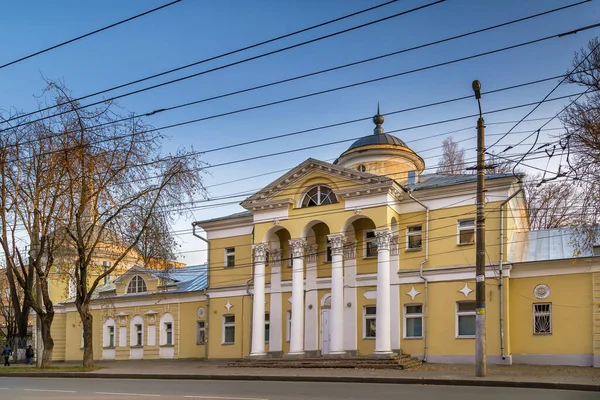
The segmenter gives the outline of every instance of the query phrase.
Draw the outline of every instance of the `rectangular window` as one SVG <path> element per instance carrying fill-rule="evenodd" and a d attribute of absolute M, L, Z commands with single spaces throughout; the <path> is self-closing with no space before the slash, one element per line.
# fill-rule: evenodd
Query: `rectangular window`
<path fill-rule="evenodd" d="M 593 255 L 596 256 L 600 256 L 600 245 L 593 245 Z"/>
<path fill-rule="evenodd" d="M 468 220 L 462 220 L 458 222 L 458 244 L 471 244 L 475 243 L 475 219 L 470 219 Z"/>
<path fill-rule="evenodd" d="M 267 343 L 269 342 L 270 334 L 270 316 L 267 312 L 265 315 L 265 343 Z"/>
<path fill-rule="evenodd" d="M 369 230 L 365 232 L 364 239 L 364 244 L 365 242 L 364 248 L 365 250 L 363 255 L 365 258 L 370 257 L 377 257 L 377 239 L 374 230 Z"/>
<path fill-rule="evenodd" d="M 143 344 L 143 332 L 142 325 L 140 324 L 136 324 L 135 327 L 136 337 L 136 341 L 135 345 L 138 346 L 142 346 Z"/>
<path fill-rule="evenodd" d="M 405 305 L 405 338 L 422 338 L 423 320 L 423 309 L 421 303 L 417 305 Z"/>
<path fill-rule="evenodd" d="M 331 243 L 329 239 L 330 238 L 325 237 L 325 244 L 324 242 L 325 247 L 324 262 L 332 262 L 332 252 Z"/>
<path fill-rule="evenodd" d="M 552 326 L 551 303 L 533 303 L 533 318 L 534 334 L 539 335 L 548 335 L 552 333 Z"/>
<path fill-rule="evenodd" d="M 166 345 L 173 345 L 173 338 L 172 323 L 165 323 L 166 341 Z"/>
<path fill-rule="evenodd" d="M 235 316 L 231 315 L 224 315 L 223 318 L 223 344 L 233 344 L 235 341 Z"/>
<path fill-rule="evenodd" d="M 364 309 L 364 338 L 369 339 L 374 339 L 376 336 L 376 306 L 366 306 Z"/>
<path fill-rule="evenodd" d="M 230 268 L 235 266 L 235 250 L 234 246 L 229 248 L 225 248 L 224 250 L 225 254 L 224 255 L 225 263 L 225 267 Z"/>
<path fill-rule="evenodd" d="M 205 321 L 197 321 L 197 344 L 204 344 L 206 341 L 206 330 Z"/>
<path fill-rule="evenodd" d="M 113 326 L 109 326 L 108 329 L 108 333 L 109 341 L 108 345 L 112 348 L 115 347 L 115 327 Z"/>
<path fill-rule="evenodd" d="M 473 301 L 468 301 L 464 302 L 457 302 L 457 337 L 465 337 L 470 338 L 475 336 L 476 303 Z"/>
<path fill-rule="evenodd" d="M 413 226 L 407 227 L 407 250 L 420 250 L 422 247 L 422 225 Z"/>
<path fill-rule="evenodd" d="M 292 313 L 291 311 L 287 311 L 287 321 L 286 340 L 288 342 L 290 342 L 291 338 L 291 328 L 292 322 L 291 324 L 292 318 Z"/>

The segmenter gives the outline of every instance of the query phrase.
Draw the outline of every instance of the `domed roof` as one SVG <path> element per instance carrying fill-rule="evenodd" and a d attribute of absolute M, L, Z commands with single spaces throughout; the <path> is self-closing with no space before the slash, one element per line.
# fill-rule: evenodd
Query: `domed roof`
<path fill-rule="evenodd" d="M 371 145 L 378 145 L 382 144 L 397 145 L 407 147 L 407 146 L 403 141 L 396 137 L 392 135 L 384 133 L 380 133 L 378 134 L 372 134 L 361 138 L 357 140 L 350 146 L 348 150 L 364 146 Z"/>
<path fill-rule="evenodd" d="M 349 147 L 347 151 L 360 147 L 364 146 L 373 145 L 396 145 L 406 147 L 408 146 L 401 140 L 395 136 L 384 133 L 382 125 L 384 121 L 384 116 L 380 114 L 379 106 L 378 104 L 377 114 L 373 118 L 373 122 L 376 126 L 374 129 L 374 134 L 363 137 L 357 140 Z"/>

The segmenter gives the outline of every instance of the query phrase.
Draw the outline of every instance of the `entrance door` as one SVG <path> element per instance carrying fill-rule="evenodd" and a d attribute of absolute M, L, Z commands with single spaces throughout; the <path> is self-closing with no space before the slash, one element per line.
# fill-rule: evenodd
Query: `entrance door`
<path fill-rule="evenodd" d="M 329 325 L 330 309 L 323 309 L 321 316 L 321 355 L 329 354 L 330 333 L 329 329 Z"/>

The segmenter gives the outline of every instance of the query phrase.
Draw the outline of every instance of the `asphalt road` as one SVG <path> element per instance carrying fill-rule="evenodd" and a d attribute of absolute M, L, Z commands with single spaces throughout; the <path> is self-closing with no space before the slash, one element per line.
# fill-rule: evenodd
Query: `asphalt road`
<path fill-rule="evenodd" d="M 503 400 L 507 399 L 514 400 L 598 400 L 598 393 L 573 391 L 504 388 L 487 388 L 413 385 L 366 384 L 313 383 L 271 382 L 214 381 L 136 380 L 26 378 L 7 378 L 0 378 L 0 399 L 22 400 L 75 399 L 110 400 L 156 398 L 162 400 L 191 400 L 195 399 L 208 400 L 319 400 L 368 400 L 372 399 L 391 400 L 418 398 L 420 400 Z"/>

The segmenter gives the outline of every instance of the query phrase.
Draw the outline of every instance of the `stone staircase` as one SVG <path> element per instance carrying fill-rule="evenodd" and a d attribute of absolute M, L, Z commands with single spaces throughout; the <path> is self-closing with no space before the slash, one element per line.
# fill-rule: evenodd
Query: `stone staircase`
<path fill-rule="evenodd" d="M 271 359 L 244 359 L 229 363 L 228 367 L 268 368 L 330 368 L 335 369 L 339 368 L 348 369 L 384 369 L 403 370 L 415 368 L 421 365 L 421 361 L 409 355 L 404 354 L 387 357 L 362 357 L 358 356 L 337 358 L 329 357 L 302 358 L 290 359 L 283 358 Z"/>

